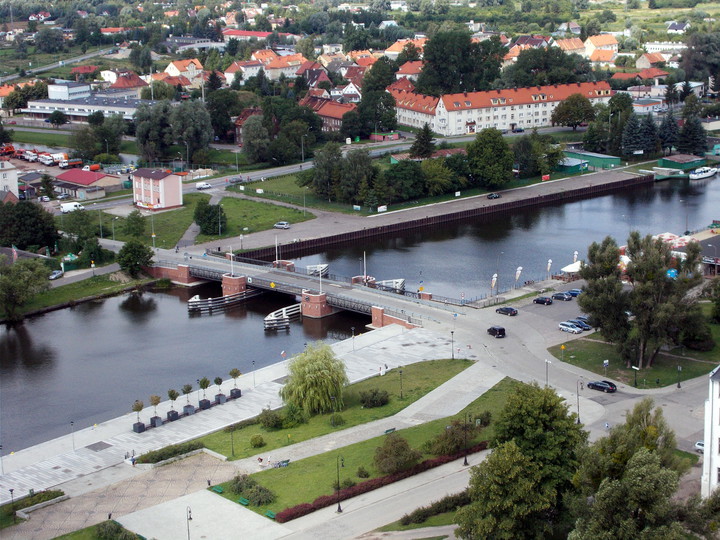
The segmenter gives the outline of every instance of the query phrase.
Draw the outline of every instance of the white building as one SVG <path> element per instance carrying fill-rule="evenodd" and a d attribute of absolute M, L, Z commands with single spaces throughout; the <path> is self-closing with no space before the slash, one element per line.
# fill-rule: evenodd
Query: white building
<path fill-rule="evenodd" d="M 705 402 L 704 446 L 703 471 L 701 481 L 701 496 L 706 499 L 717 489 L 720 478 L 720 365 L 709 374 L 709 383 L 708 398 Z"/>
<path fill-rule="evenodd" d="M 15 196 L 19 198 L 18 179 L 18 171 L 14 165 L 8 161 L 0 161 L 0 191 L 7 191 L 12 192 Z"/>
<path fill-rule="evenodd" d="M 71 82 L 69 83 L 48 84 L 48 99 L 61 100 L 68 100 L 86 98 L 91 96 L 91 86 L 88 84 Z"/>
<path fill-rule="evenodd" d="M 645 50 L 649 53 L 656 53 L 668 51 L 680 52 L 686 49 L 687 45 L 681 42 L 659 41 L 655 41 L 651 42 L 646 42 L 644 45 Z"/>

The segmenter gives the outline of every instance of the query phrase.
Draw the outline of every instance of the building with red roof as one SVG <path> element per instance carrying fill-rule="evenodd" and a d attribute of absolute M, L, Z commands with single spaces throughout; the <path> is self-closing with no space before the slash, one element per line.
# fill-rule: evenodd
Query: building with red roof
<path fill-rule="evenodd" d="M 119 191 L 122 186 L 120 177 L 101 171 L 86 171 L 79 169 L 71 169 L 55 175 L 56 181 L 56 188 L 61 192 L 70 194 L 73 197 L 82 200 L 89 200 L 101 198 L 105 196 L 106 192 Z"/>
<path fill-rule="evenodd" d="M 236 144 L 241 147 L 244 145 L 244 130 L 245 124 L 250 117 L 255 116 L 261 116 L 263 113 L 262 109 L 258 107 L 247 107 L 235 118 L 234 125 Z"/>
<path fill-rule="evenodd" d="M 232 29 L 224 29 L 222 32 L 225 43 L 228 43 L 230 39 L 236 39 L 240 41 L 250 41 L 251 39 L 262 40 L 266 40 L 274 32 L 255 31 Z M 279 33 L 279 36 L 289 38 L 296 42 L 302 37 L 300 36 L 288 33 Z"/>
<path fill-rule="evenodd" d="M 142 79 L 134 72 L 129 71 L 119 75 L 116 81 L 109 86 L 110 89 L 121 92 L 125 95 L 131 95 L 137 98 L 140 97 L 141 90 L 150 85 Z"/>
<path fill-rule="evenodd" d="M 422 71 L 423 67 L 423 62 L 420 60 L 416 61 L 409 61 L 405 63 L 400 67 L 396 73 L 396 79 L 400 79 L 404 77 L 412 81 L 416 81 Z"/>
<path fill-rule="evenodd" d="M 326 132 L 335 132 L 340 130 L 342 126 L 342 117 L 347 113 L 356 110 L 357 106 L 352 103 L 340 103 L 330 99 L 326 99 L 309 96 L 307 96 L 299 102 L 299 105 L 308 107 L 314 111 L 323 121 L 323 125 L 322 130 Z"/>

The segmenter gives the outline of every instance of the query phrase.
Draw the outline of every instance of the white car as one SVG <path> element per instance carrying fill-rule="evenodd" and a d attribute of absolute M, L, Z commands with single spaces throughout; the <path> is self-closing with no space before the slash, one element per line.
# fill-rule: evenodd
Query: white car
<path fill-rule="evenodd" d="M 704 454 L 704 441 L 697 441 L 694 446 L 695 450 L 699 453 Z"/>
<path fill-rule="evenodd" d="M 275 223 L 273 227 L 277 229 L 289 229 L 290 227 L 290 223 L 286 221 L 282 221 Z"/>
<path fill-rule="evenodd" d="M 560 323 L 559 324 L 559 330 L 575 334 L 579 334 L 582 333 L 582 329 L 571 323 L 567 322 L 562 322 Z"/>

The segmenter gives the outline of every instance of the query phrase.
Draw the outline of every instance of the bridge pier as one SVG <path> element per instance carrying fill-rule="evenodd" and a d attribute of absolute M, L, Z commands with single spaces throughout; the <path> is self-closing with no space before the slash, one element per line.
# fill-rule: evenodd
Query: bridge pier
<path fill-rule="evenodd" d="M 227 296 L 247 291 L 247 280 L 246 276 L 235 276 L 228 273 L 222 276 L 222 286 L 223 296 Z"/>
<path fill-rule="evenodd" d="M 336 313 L 336 309 L 331 306 L 327 303 L 327 296 L 324 292 L 322 294 L 309 291 L 310 290 L 303 290 L 302 294 L 301 309 L 303 317 L 306 317 L 319 319 Z"/>

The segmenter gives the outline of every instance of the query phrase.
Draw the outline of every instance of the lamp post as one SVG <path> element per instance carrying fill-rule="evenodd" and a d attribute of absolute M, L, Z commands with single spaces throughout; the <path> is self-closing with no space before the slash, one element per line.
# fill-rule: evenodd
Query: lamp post
<path fill-rule="evenodd" d="M 306 136 L 307 138 L 307 134 L 301 136 L 301 163 L 304 163 L 304 140 Z"/>
<path fill-rule="evenodd" d="M 631 366 L 631 367 L 634 371 L 634 385 L 637 389 L 637 372 L 639 371 L 639 367 L 635 366 Z"/>
<path fill-rule="evenodd" d="M 682 366 L 678 364 L 677 367 L 678 378 L 677 387 L 679 390 L 681 387 L 681 378 Z"/>
<path fill-rule="evenodd" d="M 103 238 L 102 218 L 102 217 L 100 208 L 97 207 L 97 203 L 95 203 L 94 206 L 97 209 L 98 213 L 100 229 L 100 236 L 102 240 Z"/>
<path fill-rule="evenodd" d="M 688 222 L 689 216 L 687 203 L 688 203 L 687 199 L 680 199 L 679 202 L 683 203 L 684 208 L 685 212 L 685 229 L 684 234 L 687 235 L 689 231 L 688 230 Z"/>
<path fill-rule="evenodd" d="M 221 236 L 221 214 L 222 204 L 218 204 L 218 236 Z"/>
<path fill-rule="evenodd" d="M 355 334 L 354 335 L 355 330 L 355 326 L 351 327 L 352 335 L 352 346 L 354 352 L 355 350 L 354 340 Z"/>
<path fill-rule="evenodd" d="M 577 424 L 580 424 L 580 406 L 579 395 L 581 379 L 578 379 L 576 383 L 576 387 L 577 405 Z"/>
<path fill-rule="evenodd" d="M 120 218 L 119 217 L 115 217 L 111 220 L 112 228 L 112 240 L 115 241 L 115 221 Z"/>
<path fill-rule="evenodd" d="M 467 458 L 467 442 L 468 420 L 468 412 L 466 412 L 465 415 L 465 422 L 463 427 L 464 437 L 464 459 L 463 463 L 464 467 L 469 465 Z"/>
<path fill-rule="evenodd" d="M 14 509 L 14 488 L 9 488 L 9 490 L 11 497 L 11 512 L 13 516 L 13 523 L 16 523 L 16 515 Z"/>
<path fill-rule="evenodd" d="M 403 397 L 403 385 L 402 380 L 403 370 L 401 369 L 399 370 L 400 382 L 400 398 L 402 401 Z"/>
<path fill-rule="evenodd" d="M 717 275 L 717 263 L 718 265 L 717 256 L 717 246 L 716 246 L 712 244 L 707 244 L 708 247 L 713 247 L 714 251 L 714 259 L 713 263 L 714 271 L 715 275 Z"/>
<path fill-rule="evenodd" d="M 498 296 L 499 292 L 499 261 L 500 257 L 505 253 L 502 250 L 498 255 L 496 261 L 496 275 L 498 276 L 496 280 L 496 296 Z"/>
<path fill-rule="evenodd" d="M 2 445 L 0 445 L 0 475 L 4 475 L 4 470 L 2 460 Z"/>
<path fill-rule="evenodd" d="M 545 386 L 548 387 L 549 385 L 549 365 L 553 362 L 549 361 L 551 360 L 545 359 L 546 373 L 546 379 Z"/>
<path fill-rule="evenodd" d="M 252 363 L 253 375 L 253 387 L 257 386 L 256 385 L 255 378 L 255 362 L 253 359 Z"/>
<path fill-rule="evenodd" d="M 232 246 L 229 246 L 230 250 L 230 254 L 231 270 L 231 276 L 234 276 L 234 254 L 232 248 Z"/>
<path fill-rule="evenodd" d="M 75 450 L 74 429 L 74 421 L 71 420 L 70 423 L 71 430 L 71 434 L 72 446 L 74 452 Z"/>
<path fill-rule="evenodd" d="M 231 430 L 231 454 L 234 458 L 234 430 L 235 429 Z"/>
<path fill-rule="evenodd" d="M 186 508 L 186 513 L 187 533 L 187 539 L 190 540 L 190 521 L 192 521 L 192 516 L 191 509 L 188 505 Z"/>
<path fill-rule="evenodd" d="M 109 150 L 108 141 L 109 140 L 105 139 L 104 140 L 106 147 L 106 154 L 109 154 Z"/>
<path fill-rule="evenodd" d="M 336 458 L 337 483 L 337 513 L 342 513 L 342 509 L 340 501 L 340 468 L 343 467 L 344 469 L 344 459 L 342 456 L 338 455 Z"/>
<path fill-rule="evenodd" d="M 452 358 L 454 361 L 454 330 L 451 330 L 451 352 Z"/>
<path fill-rule="evenodd" d="M 154 229 L 154 213 L 151 213 L 151 233 L 152 239 L 153 249 L 155 249 L 155 241 L 156 235 Z"/>
<path fill-rule="evenodd" d="M 186 148 L 186 163 L 188 170 L 189 168 L 189 144 L 186 140 L 185 142 Z"/>
<path fill-rule="evenodd" d="M 335 427 L 334 420 L 335 422 L 335 406 L 336 400 L 335 396 L 330 396 L 332 404 L 331 427 Z"/>

